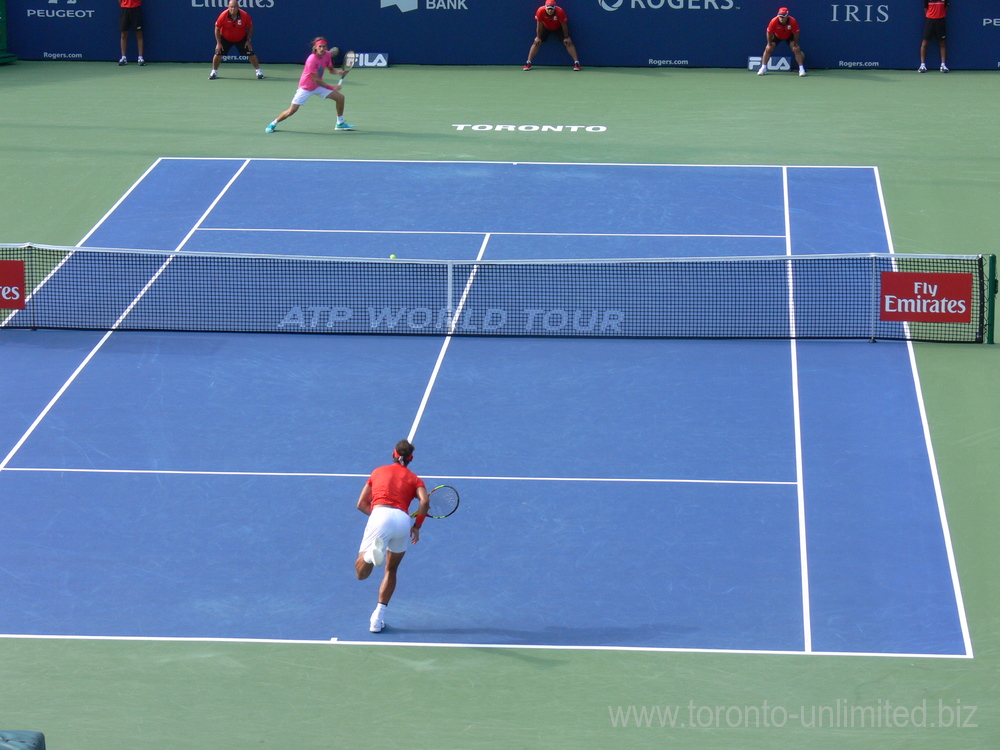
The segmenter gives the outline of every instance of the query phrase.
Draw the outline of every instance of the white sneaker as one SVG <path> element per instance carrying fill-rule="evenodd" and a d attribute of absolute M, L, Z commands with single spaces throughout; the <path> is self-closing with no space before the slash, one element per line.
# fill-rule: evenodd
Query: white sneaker
<path fill-rule="evenodd" d="M 803 77 L 807 75 L 806 71 L 804 67 L 800 67 L 799 72 L 799 77 Z"/>
<path fill-rule="evenodd" d="M 943 63 L 942 63 L 940 67 L 940 72 L 942 73 L 946 73 L 950 72 L 947 66 Z"/>
<path fill-rule="evenodd" d="M 384 629 L 385 625 L 384 619 L 382 618 L 381 613 L 385 609 L 379 604 L 373 612 L 370 619 L 370 632 L 375 633 L 381 632 Z"/>
<path fill-rule="evenodd" d="M 922 73 L 928 72 L 927 71 L 926 65 L 925 63 L 921 63 L 919 67 L 917 72 Z"/>
<path fill-rule="evenodd" d="M 218 78 L 218 75 L 216 70 L 212 70 L 208 78 L 210 80 L 214 80 Z"/>
<path fill-rule="evenodd" d="M 767 74 L 766 66 L 762 65 L 759 69 L 757 73 L 757 75 L 762 76 Z"/>
<path fill-rule="evenodd" d="M 385 551 L 386 545 L 385 540 L 377 536 L 372 547 L 364 553 L 363 559 L 376 567 L 380 567 L 385 562 Z"/>

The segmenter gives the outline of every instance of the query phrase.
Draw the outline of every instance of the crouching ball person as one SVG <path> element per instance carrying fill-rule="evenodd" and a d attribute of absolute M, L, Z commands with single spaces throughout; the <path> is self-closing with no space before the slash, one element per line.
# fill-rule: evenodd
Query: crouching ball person
<path fill-rule="evenodd" d="M 424 482 L 407 467 L 413 456 L 414 446 L 405 439 L 395 445 L 392 463 L 375 469 L 364 486 L 357 502 L 357 508 L 369 517 L 355 565 L 358 580 L 367 580 L 375 567 L 385 566 L 384 576 L 379 589 L 378 603 L 370 619 L 370 632 L 379 633 L 385 626 L 385 612 L 396 586 L 397 570 L 405 554 L 408 539 L 414 544 L 419 541 L 420 528 L 429 510 L 429 497 Z M 409 508 L 414 498 L 419 501 L 416 518 L 411 518 Z"/>
<path fill-rule="evenodd" d="M 795 18 L 790 16 L 788 8 L 783 7 L 778 10 L 778 15 L 770 21 L 766 30 L 767 43 L 762 56 L 762 62 L 757 74 L 762 76 L 767 74 L 767 66 L 772 54 L 779 42 L 786 42 L 794 56 L 799 68 L 799 76 L 806 76 L 806 70 L 804 64 L 804 54 L 800 46 L 800 28 Z"/>

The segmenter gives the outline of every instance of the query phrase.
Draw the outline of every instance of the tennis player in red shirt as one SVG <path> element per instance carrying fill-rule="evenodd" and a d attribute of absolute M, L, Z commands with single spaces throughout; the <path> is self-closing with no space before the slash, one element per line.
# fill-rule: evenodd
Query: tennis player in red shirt
<path fill-rule="evenodd" d="M 214 80 L 218 78 L 218 69 L 223 57 L 235 45 L 239 52 L 248 57 L 250 64 L 254 67 L 257 79 L 263 79 L 264 75 L 260 68 L 259 61 L 253 50 L 251 40 L 253 29 L 253 24 L 250 15 L 245 11 L 239 8 L 239 0 L 229 0 L 227 9 L 216 19 L 214 31 L 216 42 L 215 52 L 209 79 Z"/>
<path fill-rule="evenodd" d="M 762 76 L 767 74 L 767 64 L 775 48 L 780 41 L 787 41 L 799 67 L 799 76 L 806 76 L 806 71 L 804 65 L 804 54 L 799 45 L 800 29 L 796 20 L 789 15 L 788 8 L 783 7 L 778 10 L 778 15 L 770 21 L 766 30 L 767 44 L 762 56 L 762 62 L 757 74 Z"/>
<path fill-rule="evenodd" d="M 396 586 L 397 569 L 404 555 L 408 538 L 414 544 L 419 541 L 420 527 L 429 510 L 429 497 L 423 480 L 407 468 L 413 456 L 414 447 L 408 440 L 402 440 L 395 446 L 392 464 L 379 467 L 373 471 L 363 489 L 357 503 L 358 509 L 369 517 L 355 566 L 357 579 L 366 580 L 375 568 L 385 564 L 385 573 L 379 589 L 378 603 L 370 619 L 370 632 L 379 633 L 385 626 L 385 611 Z M 411 519 L 409 508 L 413 498 L 419 501 L 416 519 Z"/>
<path fill-rule="evenodd" d="M 926 19 L 920 51 L 920 65 L 917 72 L 923 73 L 927 71 L 925 62 L 928 43 L 934 37 L 938 38 L 941 58 L 940 72 L 945 73 L 950 72 L 945 62 L 946 54 L 946 24 L 945 19 L 949 0 L 924 0 L 925 15 Z"/>
<path fill-rule="evenodd" d="M 530 50 L 523 70 L 528 71 L 532 69 L 532 61 L 538 52 L 542 43 L 552 34 L 561 39 L 574 62 L 573 71 L 580 71 L 581 67 L 576 49 L 571 40 L 568 29 L 568 18 L 564 10 L 556 5 L 556 0 L 545 0 L 545 4 L 536 11 L 536 35 Z"/>

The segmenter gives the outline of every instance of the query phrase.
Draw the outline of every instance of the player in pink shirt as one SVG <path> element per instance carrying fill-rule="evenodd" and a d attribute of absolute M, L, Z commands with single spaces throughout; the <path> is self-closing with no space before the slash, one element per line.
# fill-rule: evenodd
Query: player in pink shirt
<path fill-rule="evenodd" d="M 307 59 L 299 82 L 299 86 L 288 109 L 283 112 L 265 128 L 265 133 L 273 133 L 279 123 L 294 114 L 305 101 L 314 95 L 334 100 L 337 106 L 337 119 L 336 130 L 353 130 L 353 127 L 344 121 L 345 96 L 340 92 L 340 85 L 329 86 L 323 80 L 324 71 L 328 70 L 335 75 L 343 76 L 345 72 L 334 68 L 332 56 L 325 38 L 317 37 L 312 44 L 312 52 Z"/>
<path fill-rule="evenodd" d="M 794 55 L 799 68 L 799 76 L 806 76 L 806 71 L 804 65 L 804 54 L 799 46 L 800 28 L 796 20 L 789 15 L 788 8 L 783 7 L 778 10 L 778 15 L 770 21 L 766 31 L 767 43 L 762 56 L 762 62 L 757 74 L 762 76 L 767 74 L 767 65 L 774 50 L 780 41 L 786 41 Z"/>

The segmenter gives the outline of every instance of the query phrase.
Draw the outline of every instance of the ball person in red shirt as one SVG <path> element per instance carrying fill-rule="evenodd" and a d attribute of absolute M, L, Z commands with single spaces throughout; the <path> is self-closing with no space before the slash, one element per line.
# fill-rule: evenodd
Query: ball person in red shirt
<path fill-rule="evenodd" d="M 136 38 L 138 53 L 137 63 L 141 66 L 145 65 L 143 54 L 144 52 L 143 24 L 141 4 L 142 0 L 120 0 L 120 37 L 121 55 L 118 65 L 123 66 L 127 64 L 126 49 L 129 29 L 133 30 Z"/>
<path fill-rule="evenodd" d="M 528 71 L 532 69 L 532 61 L 543 43 L 551 33 L 561 39 L 573 61 L 573 71 L 581 71 L 581 66 L 576 48 L 571 40 L 568 29 L 568 18 L 564 10 L 556 5 L 556 0 L 545 0 L 545 4 L 536 11 L 536 35 L 530 50 L 523 70 Z"/>
<path fill-rule="evenodd" d="M 762 76 L 767 74 L 767 65 L 774 50 L 780 41 L 786 41 L 794 55 L 799 68 L 799 76 L 806 76 L 806 71 L 804 65 L 804 54 L 799 46 L 800 28 L 796 20 L 789 15 L 788 8 L 783 7 L 778 10 L 778 15 L 769 22 L 766 32 L 767 43 L 762 56 L 762 62 L 757 74 Z"/>
<path fill-rule="evenodd" d="M 413 457 L 414 446 L 407 440 L 402 440 L 395 446 L 392 464 L 379 467 L 373 471 L 361 492 L 356 507 L 369 517 L 355 565 L 357 579 L 366 580 L 375 568 L 385 564 L 385 573 L 379 589 L 378 603 L 370 619 L 370 632 L 379 633 L 385 626 L 385 611 L 395 589 L 398 567 L 405 554 L 407 538 L 414 544 L 419 541 L 420 527 L 429 510 L 429 497 L 423 480 L 407 468 Z M 415 521 L 409 514 L 409 507 L 413 499 L 418 499 L 419 503 Z"/>
<path fill-rule="evenodd" d="M 239 8 L 239 0 L 229 0 L 228 7 L 218 18 L 215 23 L 214 31 L 216 42 L 215 52 L 209 79 L 214 80 L 218 78 L 218 69 L 223 57 L 235 45 L 239 52 L 248 57 L 250 64 L 254 67 L 257 79 L 263 79 L 264 75 L 260 68 L 259 61 L 253 50 L 251 42 L 253 27 L 250 15 L 245 11 Z"/>
<path fill-rule="evenodd" d="M 926 19 L 920 50 L 920 65 L 917 72 L 923 73 L 927 71 L 925 62 L 926 58 L 926 51 L 929 41 L 936 37 L 939 43 L 941 61 L 940 72 L 945 73 L 950 72 L 945 62 L 946 56 L 946 24 L 945 19 L 949 0 L 924 0 L 925 15 Z"/>

